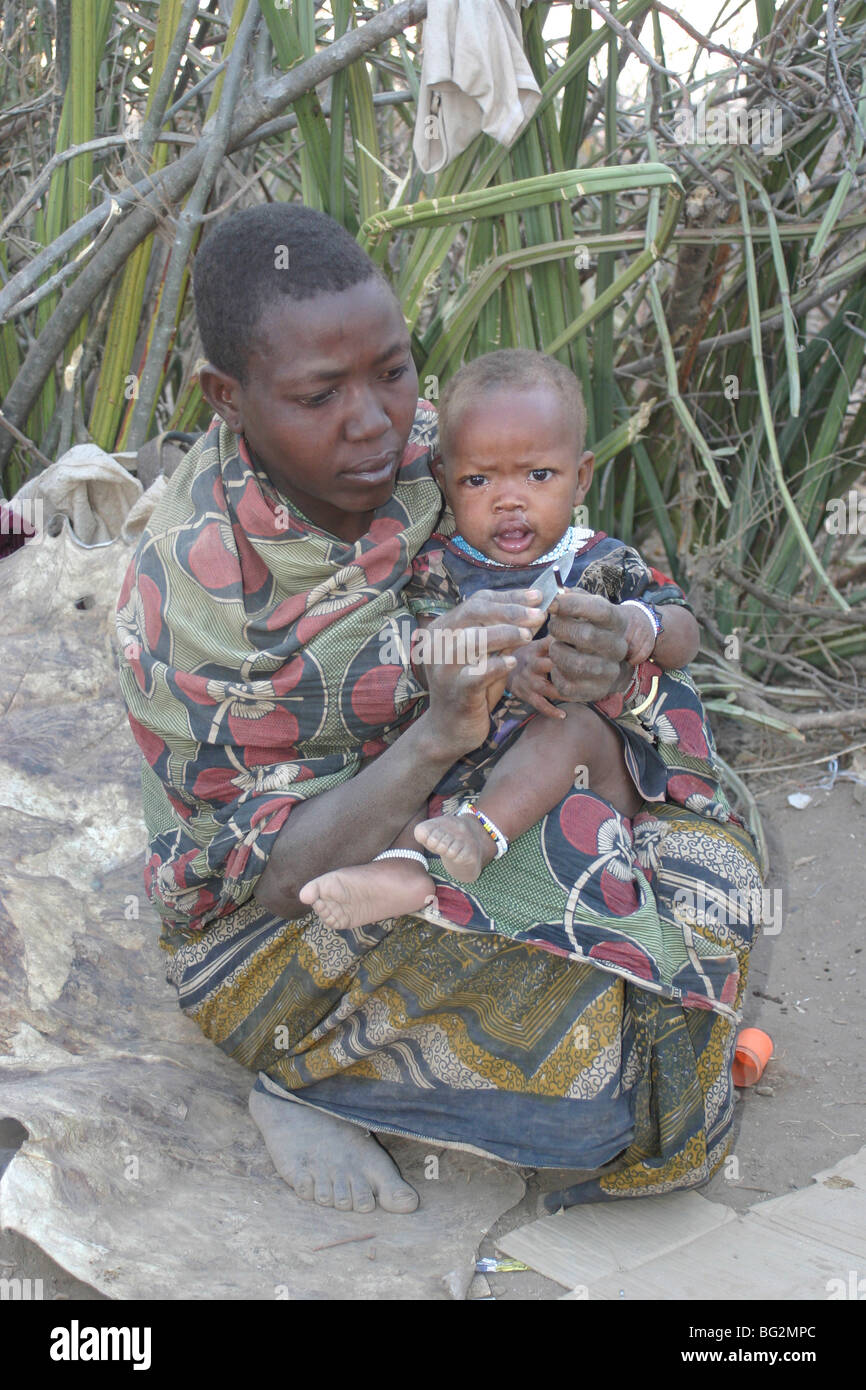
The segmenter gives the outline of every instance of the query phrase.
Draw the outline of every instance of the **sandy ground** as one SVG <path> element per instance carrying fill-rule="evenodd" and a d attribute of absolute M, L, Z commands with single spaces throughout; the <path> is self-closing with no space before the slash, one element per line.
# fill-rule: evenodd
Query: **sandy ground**
<path fill-rule="evenodd" d="M 814 792 L 812 803 L 803 811 L 789 807 L 787 793 L 820 779 L 824 770 L 817 767 L 750 780 L 764 819 L 772 861 L 769 888 L 781 891 L 781 918 L 779 934 L 763 936 L 753 953 L 744 1024 L 761 1026 L 774 1039 L 775 1053 L 759 1088 L 742 1091 L 732 1155 L 738 1161 L 701 1190 L 705 1197 L 742 1211 L 753 1204 L 809 1184 L 812 1175 L 866 1143 L 866 1104 L 862 953 L 866 923 L 865 789 L 840 781 L 831 792 Z M 9 1232 L 0 1234 L 0 1277 L 41 1278 L 44 1299 L 99 1299 L 101 1295 L 71 1277 L 29 1241 Z M 529 1271 L 477 1278 L 470 1296 L 544 1301 L 561 1296 L 563 1287 Z M 480 1255 L 495 1255 L 495 1237 L 536 1217 L 540 1191 L 563 1185 L 552 1173 L 530 1177 L 526 1198 L 502 1216 L 481 1246 Z M 0 1122 L 0 1170 L 9 1159 L 17 1136 Z M 791 748 L 775 746 L 776 759 Z"/>

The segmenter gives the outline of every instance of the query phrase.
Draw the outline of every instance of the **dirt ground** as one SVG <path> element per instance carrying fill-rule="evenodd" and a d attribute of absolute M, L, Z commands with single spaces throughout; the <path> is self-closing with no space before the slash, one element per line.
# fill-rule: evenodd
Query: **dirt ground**
<path fill-rule="evenodd" d="M 866 1143 L 866 1103 L 862 953 L 866 932 L 866 788 L 842 780 L 830 791 L 811 790 L 826 771 L 817 764 L 793 770 L 751 775 L 747 778 L 761 811 L 771 857 L 769 888 L 781 891 L 780 931 L 761 937 L 753 953 L 744 1024 L 762 1027 L 774 1039 L 775 1053 L 759 1086 L 740 1092 L 732 1164 L 701 1191 L 708 1198 L 742 1211 L 751 1205 L 809 1184 L 812 1176 Z M 9 1232 L 0 1234 L 0 1277 L 42 1279 L 45 1299 L 98 1299 L 102 1295 L 71 1277 L 29 1241 Z M 470 1297 L 527 1300 L 553 1300 L 565 1292 L 560 1285 L 528 1271 L 476 1279 Z M 529 1177 L 525 1199 L 502 1216 L 480 1247 L 479 1255 L 495 1255 L 495 1238 L 537 1216 L 540 1192 L 562 1186 L 561 1176 L 547 1173 Z M 782 741 L 742 748 L 732 760 L 743 766 L 774 761 L 800 762 L 846 746 L 841 736 L 836 744 L 794 749 Z M 15 1132 L 0 1128 L 0 1172 L 14 1150 Z M 802 811 L 788 805 L 789 792 L 810 789 L 813 801 Z M 722 752 L 733 758 L 722 739 Z"/>

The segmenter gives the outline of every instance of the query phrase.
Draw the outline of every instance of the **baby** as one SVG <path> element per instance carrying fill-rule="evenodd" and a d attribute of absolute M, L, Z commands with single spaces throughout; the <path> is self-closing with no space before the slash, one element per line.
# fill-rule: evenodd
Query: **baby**
<path fill-rule="evenodd" d="M 627 606 L 627 660 L 634 668 L 651 658 L 659 675 L 687 664 L 697 654 L 700 632 L 680 590 L 621 542 L 573 525 L 573 510 L 584 501 L 592 481 L 594 456 L 585 450 L 585 410 L 577 377 L 555 359 L 526 349 L 491 353 L 464 366 L 446 386 L 439 406 L 440 457 L 432 466 L 454 517 L 455 535 L 434 534 L 417 555 L 405 600 L 422 625 L 480 589 L 530 590 L 557 563 L 567 588 L 583 587 Z M 299 895 L 331 927 L 344 930 L 395 915 L 418 912 L 433 902 L 436 887 L 427 870 L 429 856 L 438 856 L 452 878 L 473 883 L 488 864 L 506 852 L 509 841 L 535 824 L 576 786 L 588 786 L 623 816 L 633 817 L 646 799 L 666 800 L 665 764 L 646 729 L 626 730 L 592 706 L 563 702 L 549 678 L 552 667 L 546 626 L 517 652 L 518 664 L 509 681 L 522 704 L 503 698 L 505 681 L 489 695 L 492 733 L 482 748 L 451 771 L 436 790 L 440 798 L 475 785 L 481 789 L 451 814 L 414 818 L 389 849 L 369 864 L 335 870 L 305 884 Z M 680 687 L 671 679 L 665 709 L 673 710 Z M 650 599 L 667 606 L 665 623 Z M 651 702 L 638 695 L 635 713 Z"/>

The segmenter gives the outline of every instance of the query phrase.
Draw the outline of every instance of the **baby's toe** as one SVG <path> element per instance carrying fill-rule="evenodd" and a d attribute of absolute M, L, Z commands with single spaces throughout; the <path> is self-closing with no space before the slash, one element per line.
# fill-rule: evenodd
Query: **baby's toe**
<path fill-rule="evenodd" d="M 452 855 L 461 862 L 468 862 L 474 860 L 477 852 L 475 846 L 466 841 L 455 840 L 453 844 Z"/>

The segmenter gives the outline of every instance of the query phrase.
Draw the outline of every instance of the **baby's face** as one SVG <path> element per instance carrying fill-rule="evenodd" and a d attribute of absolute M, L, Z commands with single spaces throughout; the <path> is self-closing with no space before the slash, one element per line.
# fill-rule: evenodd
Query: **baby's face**
<path fill-rule="evenodd" d="M 449 454 L 438 475 L 453 512 L 460 535 L 489 558 L 512 565 L 529 565 L 555 545 L 571 523 L 573 507 L 583 501 L 592 479 L 592 454 L 586 454 L 555 388 L 533 386 L 522 389 L 488 391 L 464 409 L 456 422 Z"/>

